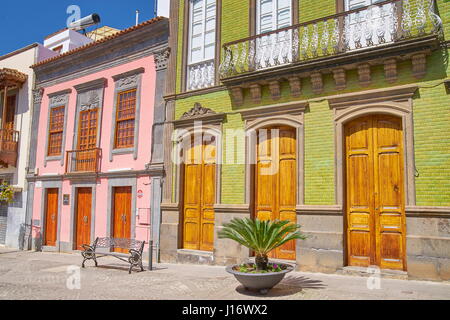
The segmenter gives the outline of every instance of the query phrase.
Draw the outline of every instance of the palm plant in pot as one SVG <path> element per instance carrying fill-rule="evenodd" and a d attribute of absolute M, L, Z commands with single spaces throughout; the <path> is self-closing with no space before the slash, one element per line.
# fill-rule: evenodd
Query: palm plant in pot
<path fill-rule="evenodd" d="M 286 273 L 293 271 L 292 265 L 284 264 L 269 263 L 268 253 L 290 241 L 298 239 L 304 240 L 307 237 L 299 231 L 300 225 L 294 224 L 289 221 L 281 221 L 277 220 L 273 221 L 264 221 L 257 219 L 234 219 L 230 222 L 224 225 L 218 236 L 222 239 L 231 239 L 255 252 L 255 263 L 247 263 L 227 267 L 227 272 L 233 274 L 240 283 L 247 289 L 259 290 L 262 294 L 266 293 L 283 279 Z"/>

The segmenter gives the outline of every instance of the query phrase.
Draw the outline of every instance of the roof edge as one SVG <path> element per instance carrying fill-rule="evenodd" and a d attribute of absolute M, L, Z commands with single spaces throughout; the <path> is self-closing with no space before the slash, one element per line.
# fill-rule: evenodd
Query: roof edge
<path fill-rule="evenodd" d="M 61 59 L 68 56 L 95 46 L 108 41 L 115 39 L 146 26 L 154 24 L 160 21 L 167 21 L 170 19 L 163 17 L 159 16 L 132 27 L 125 29 L 114 34 L 104 38 L 87 44 L 79 47 L 57 56 L 44 60 L 31 66 L 33 69 L 41 66 Z"/>

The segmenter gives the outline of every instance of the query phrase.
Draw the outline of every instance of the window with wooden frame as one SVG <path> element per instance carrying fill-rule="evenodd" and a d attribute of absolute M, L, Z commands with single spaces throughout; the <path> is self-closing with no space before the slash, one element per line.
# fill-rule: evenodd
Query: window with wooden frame
<path fill-rule="evenodd" d="M 136 99 L 137 89 L 133 89 L 118 93 L 117 102 L 116 115 L 115 138 L 114 148 L 117 149 L 130 148 L 134 147 L 135 122 L 136 114 Z"/>
<path fill-rule="evenodd" d="M 61 154 L 63 137 L 64 125 L 65 106 L 55 107 L 51 108 L 50 113 L 49 129 L 48 148 L 47 152 L 48 156 L 60 156 Z"/>

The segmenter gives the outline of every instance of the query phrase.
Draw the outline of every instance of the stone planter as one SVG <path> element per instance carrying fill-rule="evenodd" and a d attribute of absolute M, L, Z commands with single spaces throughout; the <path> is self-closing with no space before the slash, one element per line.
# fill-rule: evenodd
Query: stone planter
<path fill-rule="evenodd" d="M 275 286 L 284 278 L 287 273 L 291 272 L 295 268 L 291 265 L 285 264 L 278 264 L 287 268 L 279 272 L 263 273 L 245 273 L 234 270 L 234 267 L 240 266 L 238 265 L 227 266 L 226 270 L 227 272 L 234 275 L 237 280 L 243 285 L 246 290 L 256 290 L 263 294 L 267 294 L 269 290 Z"/>

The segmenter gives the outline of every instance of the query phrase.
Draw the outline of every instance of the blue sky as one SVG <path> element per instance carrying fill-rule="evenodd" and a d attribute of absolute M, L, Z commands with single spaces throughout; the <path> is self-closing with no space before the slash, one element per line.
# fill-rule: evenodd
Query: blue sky
<path fill-rule="evenodd" d="M 44 38 L 50 34 L 66 27 L 66 22 L 69 16 L 66 12 L 69 5 L 78 5 L 81 10 L 81 16 L 83 17 L 93 13 L 98 13 L 102 19 L 100 26 L 106 25 L 120 29 L 124 29 L 135 24 L 135 13 L 136 9 L 140 10 L 140 22 L 153 18 L 154 14 L 154 0 L 37 0 L 19 0 L 5 1 L 1 1 L 0 18 L 1 41 L 0 44 L 0 56 L 21 48 L 35 42 L 42 43 Z"/>

